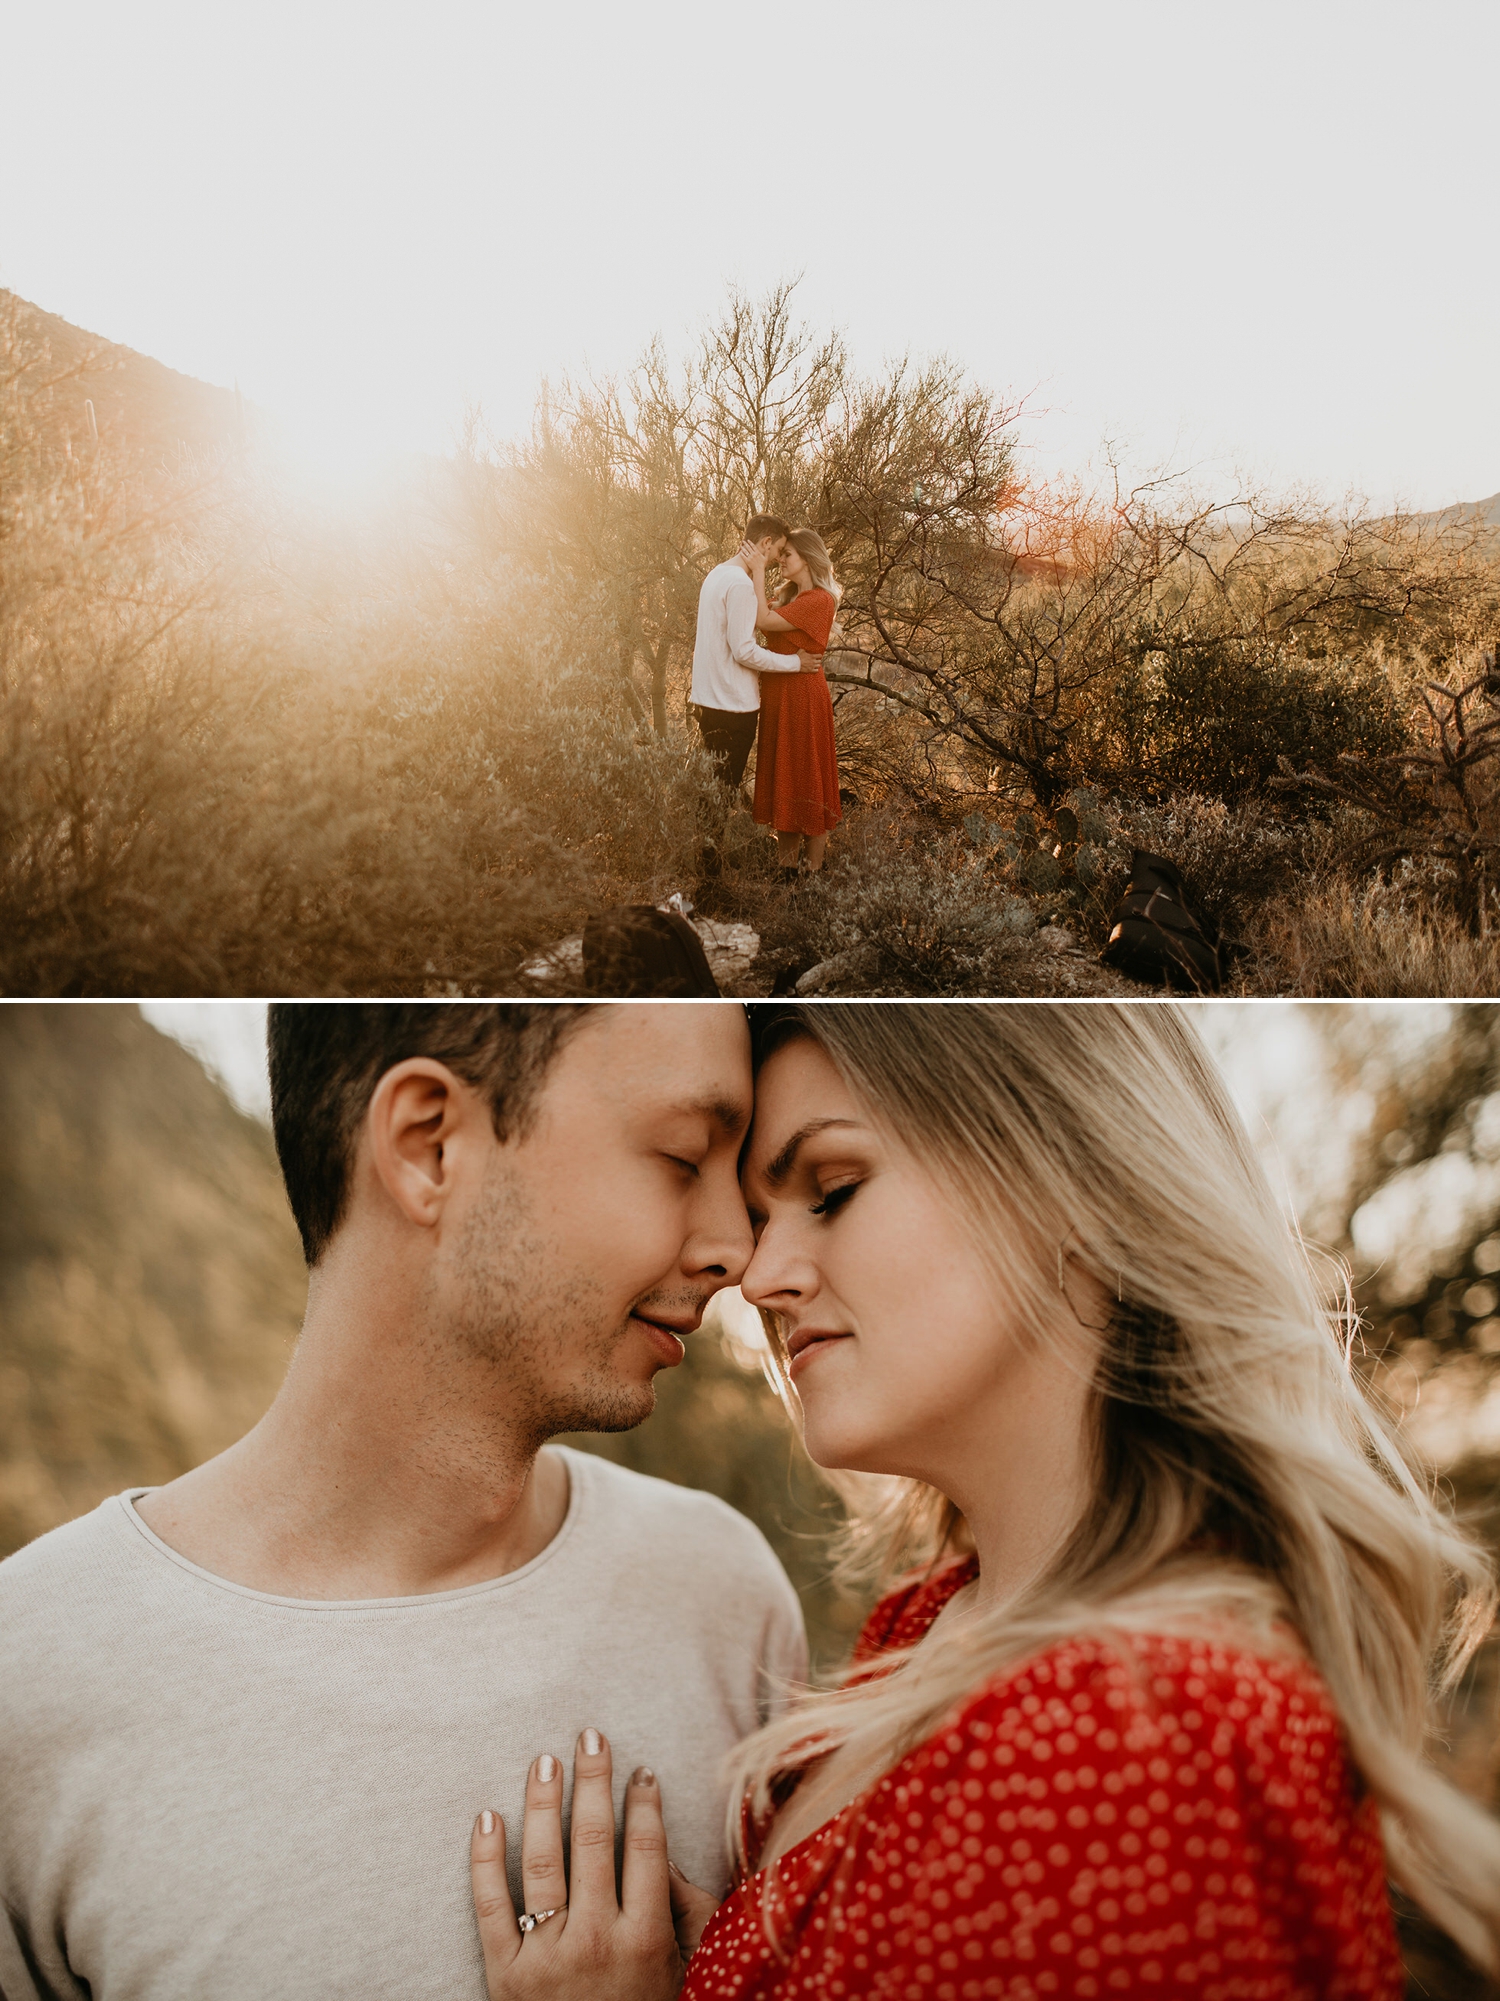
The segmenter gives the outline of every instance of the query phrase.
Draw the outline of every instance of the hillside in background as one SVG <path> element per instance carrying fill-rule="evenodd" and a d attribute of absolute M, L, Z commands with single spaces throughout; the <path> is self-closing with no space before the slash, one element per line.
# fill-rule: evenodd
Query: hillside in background
<path fill-rule="evenodd" d="M 0 1554 L 128 1486 L 166 1481 L 223 1448 L 259 1417 L 276 1391 L 300 1323 L 304 1289 L 301 1257 L 266 1128 L 238 1112 L 190 1054 L 146 1024 L 133 1006 L 13 1006 L 0 1011 Z"/>
<path fill-rule="evenodd" d="M 1417 516 L 1417 521 L 1443 527 L 1500 527 L 1500 492 L 1483 499 L 1469 503 L 1458 503 L 1448 508 Z"/>
<path fill-rule="evenodd" d="M 184 449 L 197 456 L 233 450 L 243 443 L 246 421 L 252 416 L 235 391 L 196 380 L 130 348 L 79 329 L 63 319 L 0 289 L 0 311 L 14 305 L 25 340 L 45 350 L 46 364 L 34 370 L 33 390 L 52 382 L 51 417 L 79 452 L 92 443 L 85 403 L 92 400 L 101 444 L 137 455 L 174 457 Z"/>
<path fill-rule="evenodd" d="M 187 1051 L 147 1024 L 133 1005 L 13 1005 L 0 1009 L 0 1556 L 118 1491 L 169 1480 L 225 1447 L 257 1420 L 276 1392 L 300 1324 L 306 1278 L 267 1128 L 239 1112 Z M 657 1415 L 631 1434 L 568 1440 L 640 1471 L 718 1493 L 761 1525 L 802 1591 L 815 1644 L 826 1659 L 853 1635 L 864 1607 L 825 1583 L 829 1502 L 765 1382 L 706 1331 L 681 1367 L 660 1377 Z"/>

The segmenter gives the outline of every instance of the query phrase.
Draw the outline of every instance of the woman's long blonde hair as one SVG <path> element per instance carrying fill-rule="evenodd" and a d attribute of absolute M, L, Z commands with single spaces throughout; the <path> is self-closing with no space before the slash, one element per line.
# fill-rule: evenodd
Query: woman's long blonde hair
<path fill-rule="evenodd" d="M 1020 1598 L 910 1649 L 887 1676 L 810 1695 L 738 1749 L 733 1773 L 757 1816 L 768 1810 L 776 1777 L 842 1745 L 863 1771 L 886 1771 L 985 1678 L 1071 1635 L 1235 1631 L 1270 1653 L 1288 1622 L 1327 1685 L 1357 1768 L 1380 1806 L 1390 1875 L 1482 1967 L 1500 1966 L 1500 1826 L 1425 1762 L 1437 1696 L 1451 1686 L 1493 1618 L 1490 1562 L 1436 1505 L 1390 1421 L 1371 1404 L 1351 1365 L 1357 1330 L 1345 1274 L 1330 1260 L 1322 1274 L 1281 1213 L 1215 1068 L 1186 1017 L 1169 1004 L 818 1004 L 753 1010 L 760 1060 L 786 1037 L 805 1034 L 821 1047 L 871 1113 L 945 1188 L 1034 1340 L 1056 1340 L 1063 1269 L 1089 1271 L 1116 1307 L 1096 1375 L 1093 1495 L 1064 1548 Z M 851 1525 L 850 1562 L 877 1573 L 967 1548 L 962 1522 L 942 1496 L 916 1482 L 868 1482 Z M 787 1407 L 796 1415 L 774 1317 L 766 1315 Z"/>
<path fill-rule="evenodd" d="M 807 565 L 815 587 L 828 591 L 838 603 L 842 595 L 842 588 L 835 579 L 830 554 L 822 538 L 816 531 L 806 527 L 791 529 L 786 538 L 787 542 L 797 550 Z M 797 593 L 790 580 L 777 601 L 784 603 Z"/>

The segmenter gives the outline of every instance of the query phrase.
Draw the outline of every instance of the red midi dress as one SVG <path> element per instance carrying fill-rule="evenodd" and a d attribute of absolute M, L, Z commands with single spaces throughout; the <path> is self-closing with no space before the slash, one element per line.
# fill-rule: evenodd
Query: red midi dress
<path fill-rule="evenodd" d="M 811 838 L 828 833 L 841 819 L 832 700 L 821 666 L 816 673 L 762 674 L 753 819 L 780 832 L 798 832 Z M 784 655 L 804 651 L 821 654 L 826 650 L 837 607 L 831 592 L 815 587 L 774 608 L 798 630 L 766 635 L 767 649 Z"/>
<path fill-rule="evenodd" d="M 690 1963 L 680 2001 L 1102 2001 L 1117 1995 L 1157 2001 L 1401 2001 L 1404 1989 L 1375 1804 L 1351 1767 L 1328 1695 L 1314 1668 L 1298 1657 L 1266 1658 L 1226 1641 L 1143 1635 L 1118 1643 L 1073 1639 L 993 1678 L 853 1805 L 735 1888 L 710 1922 Z M 856 1658 L 915 1643 L 976 1567 L 971 1559 L 882 1601 L 867 1623 Z"/>

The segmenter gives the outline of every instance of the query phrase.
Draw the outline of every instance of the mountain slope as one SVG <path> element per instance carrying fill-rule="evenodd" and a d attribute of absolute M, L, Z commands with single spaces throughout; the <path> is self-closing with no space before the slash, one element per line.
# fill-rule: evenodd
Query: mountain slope
<path fill-rule="evenodd" d="M 186 375 L 132 349 L 93 335 L 9 292 L 0 289 L 0 326 L 13 321 L 15 342 L 35 391 L 50 381 L 56 384 L 50 398 L 54 420 L 78 452 L 93 445 L 85 401 L 92 401 L 101 446 L 171 458 L 184 449 L 196 455 L 232 450 L 242 443 L 247 411 L 234 390 L 214 386 Z"/>
<path fill-rule="evenodd" d="M 0 1555 L 124 1487 L 167 1480 L 230 1443 L 262 1413 L 277 1389 L 300 1322 L 306 1281 L 268 1132 L 238 1111 L 184 1049 L 149 1026 L 132 1005 L 17 1006 L 0 1009 Z"/>

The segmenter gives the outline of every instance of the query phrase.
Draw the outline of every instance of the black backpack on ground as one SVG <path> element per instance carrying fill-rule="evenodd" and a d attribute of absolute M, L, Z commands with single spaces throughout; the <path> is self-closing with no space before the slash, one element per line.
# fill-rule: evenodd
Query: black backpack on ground
<path fill-rule="evenodd" d="M 717 998 L 719 993 L 698 934 L 690 922 L 676 913 L 645 905 L 622 906 L 587 918 L 583 931 L 584 987 L 589 993 L 619 998 Z"/>
<path fill-rule="evenodd" d="M 1217 931 L 1196 916 L 1189 905 L 1179 869 L 1171 860 L 1135 849 L 1127 889 L 1114 910 L 1109 940 L 1101 956 L 1101 962 L 1144 984 L 1201 993 L 1216 992 L 1222 986 L 1223 967 Z"/>

